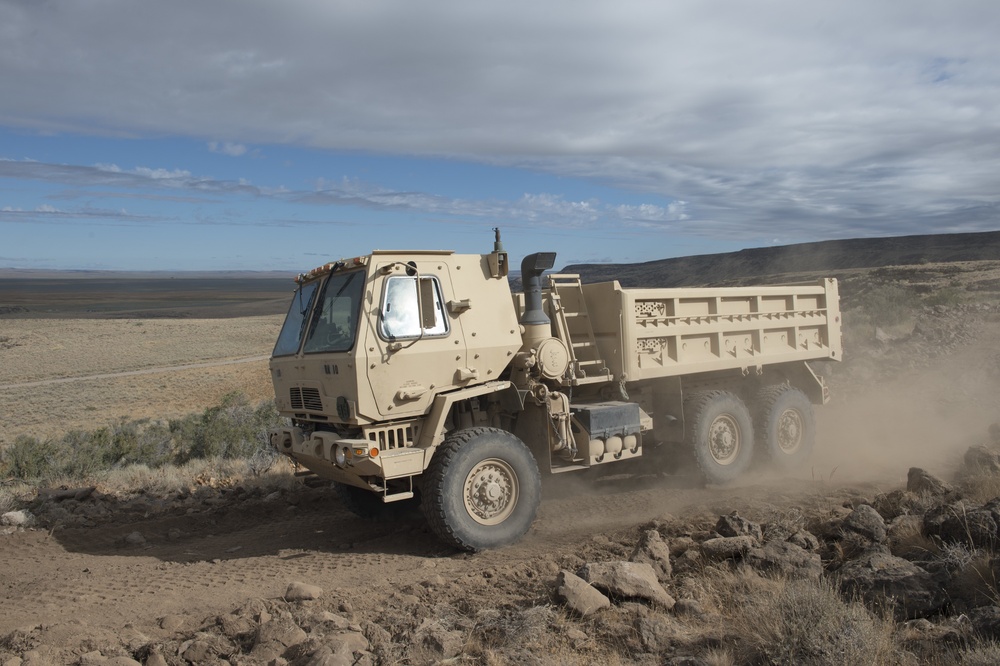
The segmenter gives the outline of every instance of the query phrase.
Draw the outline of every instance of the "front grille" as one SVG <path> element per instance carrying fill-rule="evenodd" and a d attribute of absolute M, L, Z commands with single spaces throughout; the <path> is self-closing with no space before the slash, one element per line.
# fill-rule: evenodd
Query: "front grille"
<path fill-rule="evenodd" d="M 323 406 L 319 390 L 315 388 L 293 387 L 290 390 L 290 402 L 293 410 L 323 411 Z"/>
<path fill-rule="evenodd" d="M 411 422 L 365 429 L 365 436 L 382 451 L 413 446 L 419 435 L 419 423 Z"/>

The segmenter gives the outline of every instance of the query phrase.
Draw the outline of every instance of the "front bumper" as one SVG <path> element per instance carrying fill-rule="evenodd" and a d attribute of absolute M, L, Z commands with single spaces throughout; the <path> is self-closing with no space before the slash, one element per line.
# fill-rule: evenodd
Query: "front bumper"
<path fill-rule="evenodd" d="M 409 447 L 382 450 L 371 440 L 344 438 L 332 432 L 317 431 L 307 437 L 299 427 L 285 427 L 272 430 L 270 436 L 271 445 L 280 453 L 286 455 L 320 476 L 351 485 L 369 488 L 370 484 L 361 477 L 376 477 L 386 480 L 410 477 L 421 474 L 426 467 L 427 451 L 421 448 Z"/>

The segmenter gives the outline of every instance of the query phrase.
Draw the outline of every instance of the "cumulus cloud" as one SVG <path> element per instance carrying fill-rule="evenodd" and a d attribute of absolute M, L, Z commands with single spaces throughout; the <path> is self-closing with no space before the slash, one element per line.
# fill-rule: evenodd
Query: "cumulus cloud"
<path fill-rule="evenodd" d="M 248 144 L 290 144 L 314 148 L 457 157 L 575 176 L 684 202 L 657 210 L 641 206 L 605 211 L 598 203 L 533 193 L 521 202 L 457 202 L 422 193 L 354 191 L 343 185 L 297 196 L 319 200 L 455 211 L 465 203 L 472 215 L 520 211 L 523 220 L 548 213 L 571 225 L 614 218 L 624 225 L 669 225 L 680 232 L 731 238 L 809 238 L 995 227 L 1000 161 L 1000 4 L 978 1 L 882 3 L 854 0 L 819 5 L 792 0 L 695 2 L 539 3 L 396 2 L 363 4 L 320 0 L 135 3 L 111 0 L 95 4 L 0 2 L 0 65 L 5 77 L 0 124 L 42 131 L 196 137 L 221 155 L 245 156 Z M 190 190 L 220 186 L 178 171 L 107 171 L 105 177 L 154 179 Z"/>

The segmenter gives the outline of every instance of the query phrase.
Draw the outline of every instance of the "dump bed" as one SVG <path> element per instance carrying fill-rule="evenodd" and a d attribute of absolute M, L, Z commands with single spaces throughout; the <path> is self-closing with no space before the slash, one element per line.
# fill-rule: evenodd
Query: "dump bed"
<path fill-rule="evenodd" d="M 593 344 L 602 363 L 614 376 L 631 382 L 662 377 L 730 369 L 748 369 L 769 364 L 825 359 L 839 360 L 842 353 L 838 285 L 835 279 L 825 279 L 814 285 L 723 288 L 626 289 L 616 281 L 574 286 L 582 296 L 574 307 L 572 297 L 558 286 L 560 280 L 574 276 L 556 276 L 552 282 L 564 311 L 559 314 L 564 322 L 569 317 L 585 318 L 593 329 Z M 588 345 L 575 339 L 574 344 L 584 347 Z"/>

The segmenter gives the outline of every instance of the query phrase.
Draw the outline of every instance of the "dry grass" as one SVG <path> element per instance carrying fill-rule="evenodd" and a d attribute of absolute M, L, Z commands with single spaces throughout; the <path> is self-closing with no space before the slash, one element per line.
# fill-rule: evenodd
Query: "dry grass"
<path fill-rule="evenodd" d="M 4 349 L 0 366 L 0 385 L 36 381 L 60 377 L 74 377 L 269 354 L 283 319 L 280 315 L 226 319 L 173 319 L 109 320 L 65 319 L 48 320 L 4 318 L 3 323 L 4 334 L 14 346 Z"/>
<path fill-rule="evenodd" d="M 168 466 L 152 469 L 144 465 L 134 465 L 103 473 L 93 480 L 106 492 L 121 495 L 133 494 L 140 491 L 155 495 L 163 495 L 184 489 L 200 483 L 227 486 L 241 485 L 246 488 L 259 488 L 271 490 L 296 488 L 300 483 L 293 473 L 293 467 L 287 463 L 276 465 L 266 473 L 257 475 L 251 473 L 245 460 L 221 459 L 193 460 L 179 466 Z"/>
<path fill-rule="evenodd" d="M 4 333 L 18 345 L 0 349 L 0 387 L 26 382 L 114 373 L 269 355 L 283 318 L 270 316 L 211 320 L 33 320 L 3 319 Z M 181 417 L 219 403 L 224 395 L 239 389 L 254 403 L 273 397 L 266 359 L 237 365 L 223 365 L 121 377 L 82 379 L 67 383 L 0 389 L 0 403 L 9 407 L 0 411 L 0 448 L 23 434 L 41 438 L 58 437 L 74 429 L 95 429 L 117 420 L 160 419 Z"/>
<path fill-rule="evenodd" d="M 1000 663 L 1000 644 L 992 642 L 961 652 L 961 666 L 994 666 Z"/>
<path fill-rule="evenodd" d="M 845 601 L 828 582 L 766 578 L 748 570 L 732 572 L 718 570 L 705 572 L 715 607 L 720 610 L 723 623 L 734 634 L 730 643 L 736 663 L 801 664 L 897 664 L 893 637 L 894 625 L 891 619 L 875 616 L 859 603 Z"/>
<path fill-rule="evenodd" d="M 927 537 L 922 532 L 922 520 L 918 517 L 914 517 L 903 522 L 891 531 L 889 543 L 892 554 L 907 559 L 929 559 L 941 555 L 941 547 L 938 542 Z"/>
<path fill-rule="evenodd" d="M 1000 497 L 1000 475 L 985 473 L 971 474 L 962 479 L 961 488 L 963 496 L 973 503 L 983 504 L 995 498 Z"/>

